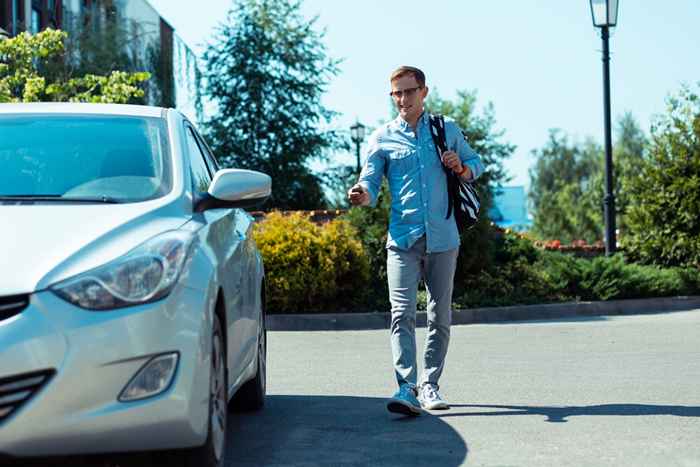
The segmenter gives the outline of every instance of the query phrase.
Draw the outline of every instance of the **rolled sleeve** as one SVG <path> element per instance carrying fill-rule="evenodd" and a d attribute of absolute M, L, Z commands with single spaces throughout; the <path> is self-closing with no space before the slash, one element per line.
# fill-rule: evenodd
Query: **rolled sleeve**
<path fill-rule="evenodd" d="M 386 162 L 384 155 L 376 141 L 370 141 L 366 156 L 366 160 L 358 181 L 358 184 L 364 187 L 370 193 L 370 206 L 375 207 L 380 189 Z"/>
<path fill-rule="evenodd" d="M 459 127 L 452 121 L 446 121 L 446 136 L 449 142 L 453 143 L 449 146 L 453 147 L 455 152 L 459 155 L 461 162 L 469 167 L 472 175 L 469 181 L 473 181 L 480 177 L 484 171 L 484 167 L 480 157 L 469 145 Z"/>

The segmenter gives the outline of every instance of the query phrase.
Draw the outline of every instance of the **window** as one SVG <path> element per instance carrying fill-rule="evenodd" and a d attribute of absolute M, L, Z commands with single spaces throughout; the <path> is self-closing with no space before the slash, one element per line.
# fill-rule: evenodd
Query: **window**
<path fill-rule="evenodd" d="M 86 115 L 2 115 L 0 122 L 0 196 L 41 195 L 72 197 L 112 197 L 124 202 L 136 202 L 163 196 L 171 190 L 170 160 L 165 122 L 159 118 Z"/>
<path fill-rule="evenodd" d="M 191 127 L 187 126 L 186 131 L 187 144 L 188 148 L 193 185 L 194 191 L 202 192 L 206 192 L 212 179 L 208 168 L 205 161 L 204 156 L 200 149 L 193 131 Z"/>
<path fill-rule="evenodd" d="M 206 161 L 211 173 L 213 174 L 220 169 L 219 165 L 212 153 L 208 145 L 204 141 L 202 137 L 197 132 L 196 134 L 198 143 L 201 149 L 204 154 Z"/>
<path fill-rule="evenodd" d="M 32 34 L 36 34 L 40 32 L 41 28 L 41 12 L 35 8 L 33 7 L 31 11 L 31 32 Z"/>
<path fill-rule="evenodd" d="M 25 5 L 21 4 L 21 0 L 12 0 L 11 16 L 12 14 L 11 23 L 11 28 L 10 32 L 13 36 L 19 34 L 19 25 L 22 19 L 21 14 L 21 9 Z"/>

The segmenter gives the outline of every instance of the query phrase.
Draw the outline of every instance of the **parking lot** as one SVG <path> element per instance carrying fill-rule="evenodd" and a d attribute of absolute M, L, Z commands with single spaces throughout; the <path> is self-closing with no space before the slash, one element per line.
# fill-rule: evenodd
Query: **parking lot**
<path fill-rule="evenodd" d="M 700 466 L 700 357 L 700 310 L 655 315 L 460 326 L 453 327 L 451 346 L 441 388 L 452 409 L 415 418 L 400 418 L 385 411 L 385 400 L 394 390 L 387 331 L 269 332 L 268 402 L 263 412 L 230 416 L 227 466 L 517 466 Z M 120 457 L 80 465 L 128 465 Z M 78 465 L 72 460 L 52 464 L 64 467 Z M 425 330 L 419 330 L 419 345 Z"/>

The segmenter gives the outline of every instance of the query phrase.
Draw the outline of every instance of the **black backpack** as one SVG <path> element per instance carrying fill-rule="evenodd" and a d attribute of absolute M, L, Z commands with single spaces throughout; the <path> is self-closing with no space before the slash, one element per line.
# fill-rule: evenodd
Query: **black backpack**
<path fill-rule="evenodd" d="M 442 165 L 447 179 L 448 201 L 447 220 L 454 213 L 455 220 L 460 233 L 464 232 L 475 225 L 477 221 L 480 208 L 480 199 L 478 194 L 472 183 L 465 181 L 446 166 Z M 440 155 L 449 148 L 447 148 L 444 117 L 441 115 L 430 115 L 429 119 L 431 130 L 431 135 L 435 144 L 439 159 L 441 160 Z"/>

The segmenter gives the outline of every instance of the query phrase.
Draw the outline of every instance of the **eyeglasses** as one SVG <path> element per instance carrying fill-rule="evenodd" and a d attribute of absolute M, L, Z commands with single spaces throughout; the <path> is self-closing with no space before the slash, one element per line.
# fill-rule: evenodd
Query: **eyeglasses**
<path fill-rule="evenodd" d="M 405 98 L 410 98 L 414 95 L 416 91 L 423 88 L 423 86 L 416 86 L 418 87 L 409 88 L 402 90 L 398 90 L 392 91 L 388 94 L 395 99 L 399 99 L 403 96 L 407 97 Z"/>

